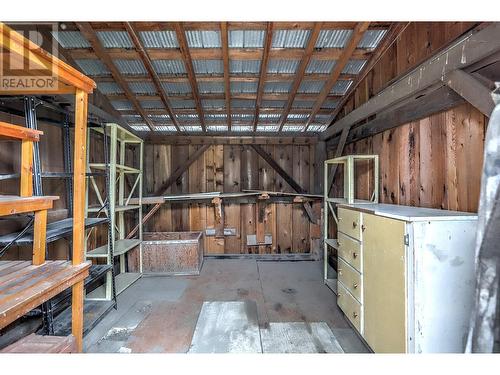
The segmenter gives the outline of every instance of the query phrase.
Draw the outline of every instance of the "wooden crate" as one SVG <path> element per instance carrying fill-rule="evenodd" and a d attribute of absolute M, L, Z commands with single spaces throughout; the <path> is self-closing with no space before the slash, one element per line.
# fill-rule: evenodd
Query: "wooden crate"
<path fill-rule="evenodd" d="M 143 241 L 142 245 L 143 253 L 142 260 L 144 273 L 159 273 L 173 275 L 199 275 L 203 262 L 203 232 L 147 232 L 143 234 Z"/>

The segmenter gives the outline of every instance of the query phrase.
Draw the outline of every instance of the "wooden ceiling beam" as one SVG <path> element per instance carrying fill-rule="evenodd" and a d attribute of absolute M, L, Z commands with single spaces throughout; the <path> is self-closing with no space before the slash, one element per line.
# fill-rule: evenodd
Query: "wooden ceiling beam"
<path fill-rule="evenodd" d="M 281 131 L 291 109 L 295 98 L 305 73 L 305 71 L 313 53 L 315 46 L 317 40 L 321 29 L 322 24 L 319 21 L 314 27 L 304 52 L 299 66 L 296 73 L 296 76 L 293 82 L 292 87 L 289 93 L 288 100 L 279 121 L 279 131 Z"/>
<path fill-rule="evenodd" d="M 253 130 L 256 131 L 257 127 L 260 109 L 262 98 L 263 98 L 265 82 L 266 82 L 267 69 L 269 56 L 269 52 L 271 48 L 272 41 L 273 27 L 273 23 L 268 21 L 266 29 L 266 35 L 264 45 L 264 49 L 260 67 L 260 76 L 258 82 L 257 94 L 256 98 L 255 107 L 255 112 L 253 124 Z"/>
<path fill-rule="evenodd" d="M 330 77 L 324 85 L 321 92 L 317 98 L 306 125 L 306 131 L 315 117 L 317 112 L 320 110 L 322 105 L 327 98 L 332 88 L 338 80 L 345 66 L 352 57 L 353 52 L 356 48 L 364 34 L 368 28 L 370 23 L 368 22 L 359 22 L 356 26 L 347 44 L 341 57 L 337 61 L 330 75 Z"/>
<path fill-rule="evenodd" d="M 289 95 L 285 93 L 263 93 L 260 99 L 267 100 L 278 100 L 280 101 L 289 99 Z M 230 98 L 237 99 L 241 99 L 254 100 L 258 99 L 258 93 L 233 93 Z M 295 99 L 312 101 L 316 99 L 318 94 L 305 93 L 295 94 Z M 225 100 L 225 94 L 200 94 L 200 99 Z M 155 94 L 153 95 L 136 95 L 137 100 L 141 101 L 158 100 L 162 100 L 160 95 Z M 124 94 L 111 94 L 107 96 L 109 100 L 128 100 L 127 96 Z M 182 100 L 191 100 L 193 99 L 192 95 L 189 94 L 185 95 L 176 95 L 170 96 L 170 98 Z M 343 97 L 340 95 L 328 95 L 327 99 L 338 99 Z"/>
<path fill-rule="evenodd" d="M 227 114 L 227 120 L 228 130 L 231 130 L 232 123 L 231 120 L 231 95 L 230 80 L 229 57 L 229 44 L 228 37 L 229 39 L 228 30 L 228 26 L 227 22 L 221 22 L 220 26 L 222 49 L 223 60 L 224 72 L 224 88 L 225 102 Z"/>
<path fill-rule="evenodd" d="M 229 48 L 228 51 L 229 58 L 235 60 L 261 60 L 264 49 L 262 48 L 245 49 L 237 48 Z M 219 48 L 189 48 L 191 59 L 198 60 L 223 59 L 223 51 Z M 282 59 L 297 60 L 301 59 L 304 54 L 304 49 L 278 48 L 271 48 L 269 52 L 269 58 L 274 59 Z M 146 51 L 152 60 L 181 60 L 183 57 L 179 49 L 153 49 L 147 48 Z M 312 51 L 312 58 L 320 60 L 337 60 L 342 56 L 343 48 L 324 48 Z M 136 51 L 118 48 L 106 48 L 105 50 L 111 59 L 130 59 L 135 60 L 141 58 Z M 92 50 L 88 48 L 79 48 L 77 49 L 67 49 L 74 59 L 91 59 L 96 57 Z M 368 49 L 354 49 L 352 57 L 355 59 L 365 59 L 369 58 L 373 51 Z"/>
<path fill-rule="evenodd" d="M 173 124 L 178 131 L 180 131 L 179 123 L 178 122 L 169 100 L 166 95 L 163 87 L 155 70 L 147 52 L 145 50 L 141 42 L 137 32 L 132 24 L 128 22 L 125 22 L 125 26 L 126 30 L 134 45 L 145 67 L 148 72 L 148 77 L 153 83 L 159 95 L 160 99 L 164 105 L 171 119 Z"/>
<path fill-rule="evenodd" d="M 116 82 L 122 89 L 129 100 L 151 130 L 154 130 L 154 125 L 150 118 L 147 115 L 135 97 L 134 93 L 130 89 L 127 83 L 123 78 L 121 74 L 105 50 L 92 27 L 90 23 L 86 22 L 76 23 L 76 24 L 82 34 L 90 43 L 96 55 L 106 66 L 111 73 Z"/>
<path fill-rule="evenodd" d="M 175 25 L 175 30 L 180 49 L 186 69 L 188 77 L 191 87 L 192 94 L 195 102 L 198 115 L 201 127 L 203 131 L 207 131 L 206 130 L 204 119 L 204 114 L 202 104 L 199 96 L 198 87 L 195 74 L 190 51 L 188 47 L 187 41 L 184 29 L 183 23 L 177 22 Z"/>

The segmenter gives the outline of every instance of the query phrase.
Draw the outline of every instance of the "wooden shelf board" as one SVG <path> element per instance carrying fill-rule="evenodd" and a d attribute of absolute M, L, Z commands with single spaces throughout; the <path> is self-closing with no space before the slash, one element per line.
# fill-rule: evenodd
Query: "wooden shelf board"
<path fill-rule="evenodd" d="M 43 264 L 39 266 L 32 265 L 30 261 L 0 261 L 0 328 L 4 327 L 39 305 L 60 293 L 77 282 L 84 280 L 89 275 L 90 262 L 86 262 L 75 266 L 69 261 L 64 261 L 47 261 Z"/>
<path fill-rule="evenodd" d="M 338 249 L 338 243 L 337 239 L 324 239 L 324 242 L 328 245 L 336 249 Z"/>
<path fill-rule="evenodd" d="M 0 195 L 0 216 L 4 216 L 17 214 L 38 211 L 42 210 L 46 210 L 52 208 L 53 201 L 60 198 L 57 196 L 33 196 L 25 197 L 10 195 Z"/>
<path fill-rule="evenodd" d="M 42 131 L 31 129 L 21 126 L 15 125 L 8 123 L 0 121 L 0 140 L 28 140 L 34 142 L 39 141 L 40 137 L 43 133 Z"/>
<path fill-rule="evenodd" d="M 116 166 L 117 172 L 122 171 L 126 173 L 141 173 L 140 169 L 124 165 L 118 164 L 116 164 Z M 106 170 L 107 166 L 106 164 L 102 163 L 89 163 L 89 167 L 95 169 L 102 170 Z"/>
<path fill-rule="evenodd" d="M 118 256 L 124 254 L 135 247 L 141 243 L 141 240 L 137 239 L 123 239 L 115 241 L 114 248 L 114 256 Z M 87 253 L 87 257 L 89 258 L 108 257 L 108 246 L 104 245 L 88 252 Z"/>

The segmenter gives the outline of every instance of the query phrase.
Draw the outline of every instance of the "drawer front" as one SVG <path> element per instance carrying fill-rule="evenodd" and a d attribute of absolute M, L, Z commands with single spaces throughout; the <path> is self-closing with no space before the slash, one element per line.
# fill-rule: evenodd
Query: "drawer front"
<path fill-rule="evenodd" d="M 343 208 L 339 207 L 338 212 L 338 218 L 339 222 L 338 225 L 338 231 L 342 232 L 356 239 L 361 240 L 361 229 L 362 221 L 361 213 L 357 211 Z"/>
<path fill-rule="evenodd" d="M 362 273 L 363 272 L 362 267 L 362 244 L 357 241 L 352 239 L 343 233 L 338 231 L 338 254 L 348 263 L 357 270 Z"/>
<path fill-rule="evenodd" d="M 360 273 L 353 268 L 341 258 L 339 258 L 338 269 L 338 279 L 361 304 L 363 302 L 362 297 L 362 278 Z"/>
<path fill-rule="evenodd" d="M 363 334 L 363 325 L 362 318 L 363 320 L 362 311 L 362 305 L 350 294 L 345 286 L 340 282 L 338 282 L 338 288 L 337 303 L 346 316 L 353 325 L 358 331 L 359 333 Z"/>

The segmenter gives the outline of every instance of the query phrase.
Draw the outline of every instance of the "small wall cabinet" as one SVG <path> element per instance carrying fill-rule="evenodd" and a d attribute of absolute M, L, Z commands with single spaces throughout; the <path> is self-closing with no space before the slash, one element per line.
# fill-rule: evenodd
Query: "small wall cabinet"
<path fill-rule="evenodd" d="M 340 204 L 338 212 L 338 256 L 338 304 L 352 324 L 375 353 L 405 353 L 464 352 L 473 300 L 474 279 L 474 248 L 477 216 L 473 214 L 433 209 L 381 204 Z"/>

